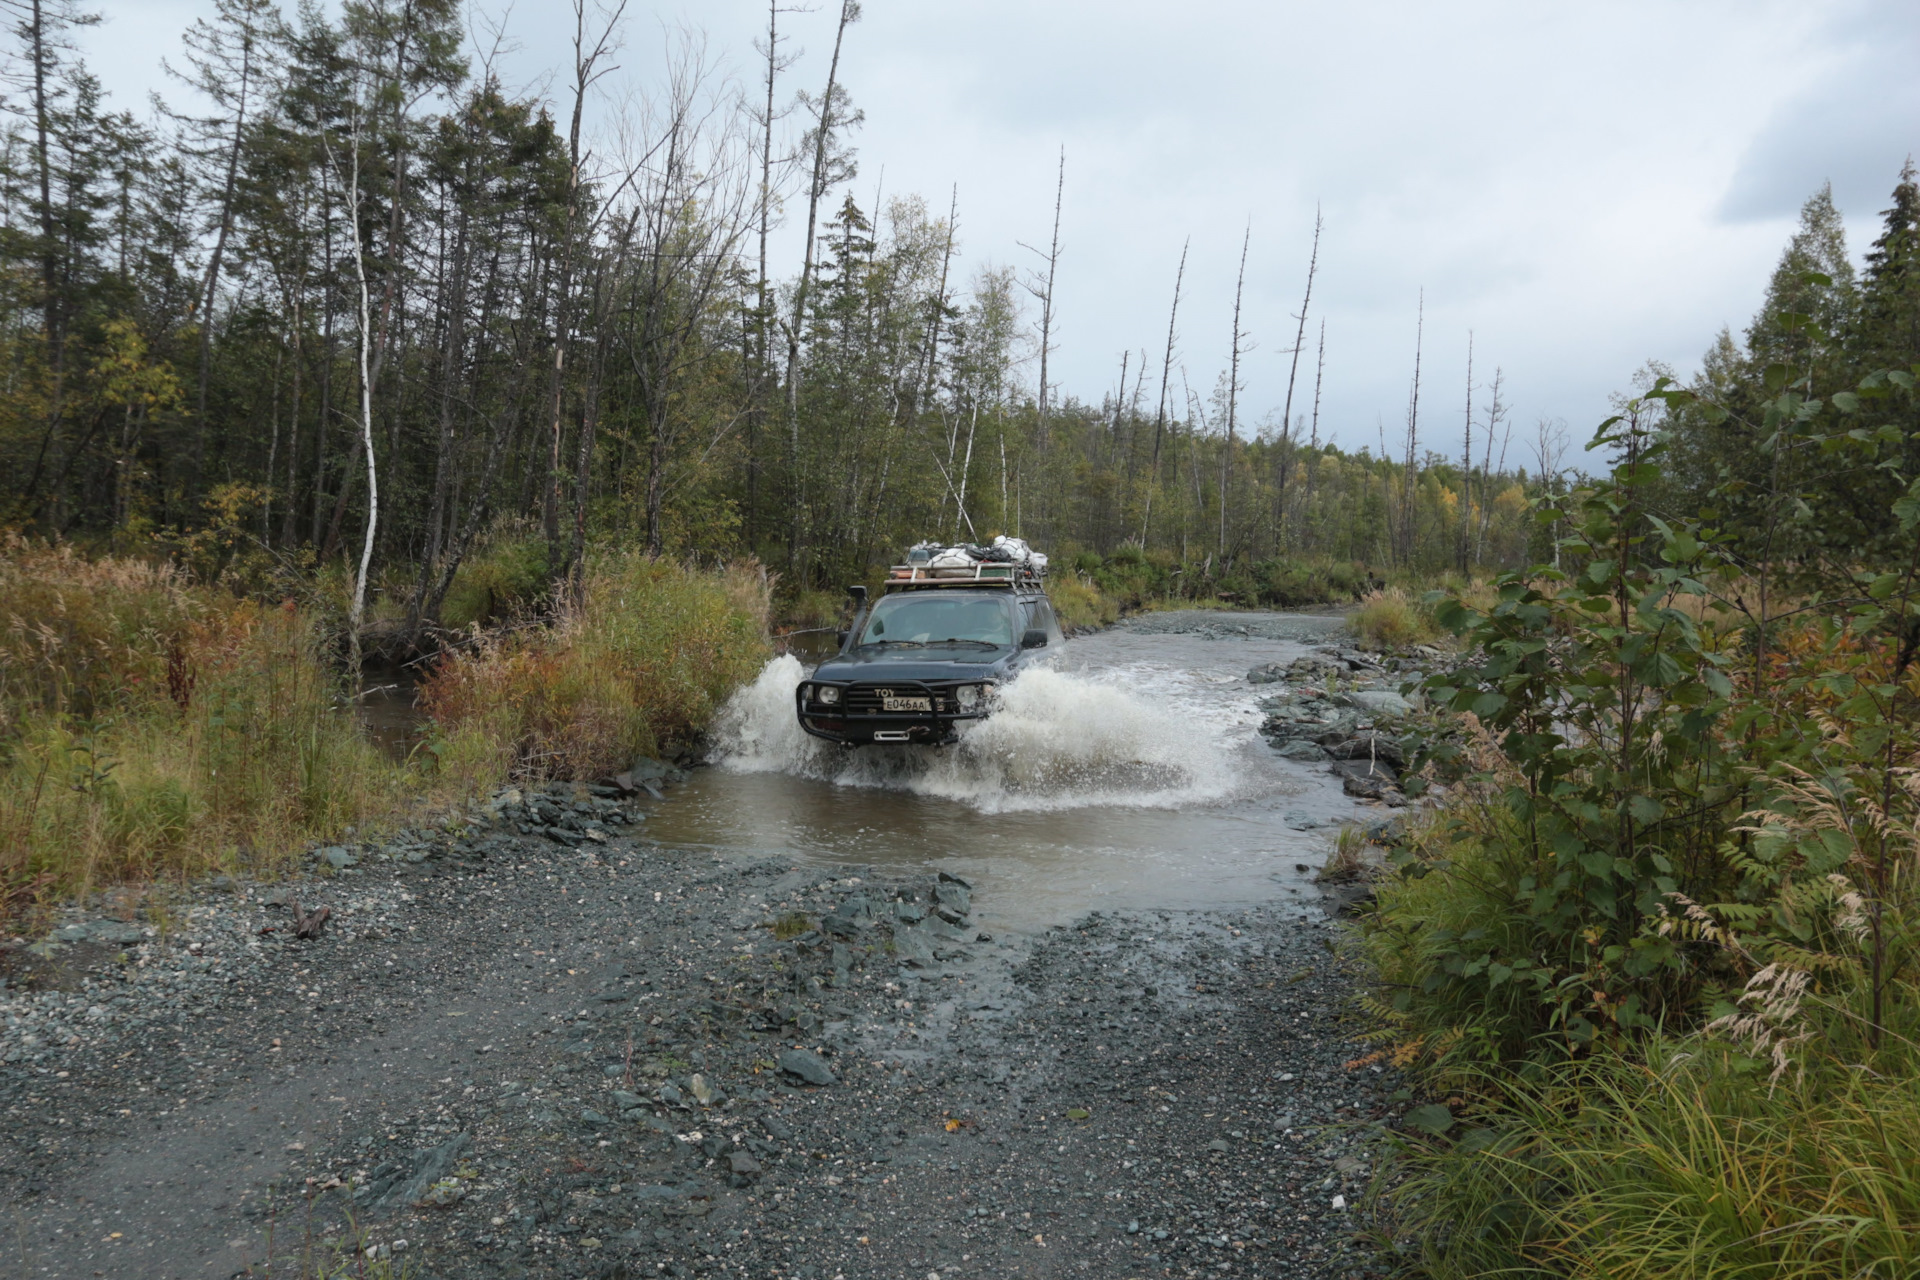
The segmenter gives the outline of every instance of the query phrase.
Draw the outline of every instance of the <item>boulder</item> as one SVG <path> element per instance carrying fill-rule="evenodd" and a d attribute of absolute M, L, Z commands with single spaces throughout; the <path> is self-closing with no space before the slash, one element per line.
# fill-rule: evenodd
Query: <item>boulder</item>
<path fill-rule="evenodd" d="M 1336 760 L 1356 761 L 1375 760 L 1385 763 L 1396 771 L 1404 768 L 1406 761 L 1404 752 L 1398 742 L 1382 733 L 1363 732 L 1327 748 L 1326 753 Z"/>
<path fill-rule="evenodd" d="M 1376 719 L 1399 719 L 1413 714 L 1415 708 L 1402 694 L 1388 690 L 1370 690 L 1351 693 L 1343 696 L 1347 704 L 1364 712 Z"/>
<path fill-rule="evenodd" d="M 809 1084 L 825 1087 L 837 1083 L 837 1078 L 828 1064 L 820 1055 L 804 1049 L 791 1049 L 780 1052 L 776 1063 L 780 1070 Z"/>
<path fill-rule="evenodd" d="M 1398 773 L 1382 760 L 1362 760 L 1335 761 L 1330 770 L 1342 779 L 1343 789 L 1348 795 L 1364 799 L 1386 799 L 1389 793 L 1398 791 Z"/>

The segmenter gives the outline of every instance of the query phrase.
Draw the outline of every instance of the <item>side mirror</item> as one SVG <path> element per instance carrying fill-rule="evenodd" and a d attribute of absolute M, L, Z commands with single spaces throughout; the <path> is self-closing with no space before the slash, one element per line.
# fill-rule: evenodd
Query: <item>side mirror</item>
<path fill-rule="evenodd" d="M 844 630 L 836 632 L 836 643 L 839 648 L 845 649 L 850 633 Z"/>
<path fill-rule="evenodd" d="M 1021 649 L 1027 650 L 1045 647 L 1049 644 L 1047 633 L 1040 629 L 1029 629 L 1023 633 L 1020 643 Z"/>

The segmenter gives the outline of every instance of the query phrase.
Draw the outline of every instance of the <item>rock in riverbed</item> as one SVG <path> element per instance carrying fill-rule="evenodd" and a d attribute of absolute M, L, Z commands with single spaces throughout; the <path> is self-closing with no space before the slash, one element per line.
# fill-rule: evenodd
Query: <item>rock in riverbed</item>
<path fill-rule="evenodd" d="M 828 1063 L 817 1054 L 804 1049 L 791 1049 L 781 1052 L 778 1058 L 778 1066 L 782 1071 L 794 1076 L 809 1084 L 825 1087 L 837 1083 L 837 1078 Z"/>

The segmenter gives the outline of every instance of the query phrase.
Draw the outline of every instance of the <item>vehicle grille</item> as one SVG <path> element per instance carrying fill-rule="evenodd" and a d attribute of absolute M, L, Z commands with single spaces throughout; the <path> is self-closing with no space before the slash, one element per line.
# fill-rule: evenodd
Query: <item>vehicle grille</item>
<path fill-rule="evenodd" d="M 848 688 L 845 697 L 845 711 L 851 715 L 864 715 L 883 714 L 880 688 L 891 688 L 896 696 L 909 697 L 931 696 L 932 712 L 938 714 L 954 714 L 955 708 L 951 695 L 942 690 L 928 690 L 921 686 L 910 684 L 880 685 L 856 685 Z M 906 716 L 924 714 L 925 713 L 894 713 Z"/>

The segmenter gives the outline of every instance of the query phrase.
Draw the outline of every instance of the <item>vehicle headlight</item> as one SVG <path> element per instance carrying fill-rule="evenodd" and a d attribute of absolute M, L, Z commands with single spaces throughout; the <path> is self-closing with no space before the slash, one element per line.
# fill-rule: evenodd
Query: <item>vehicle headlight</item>
<path fill-rule="evenodd" d="M 820 704 L 826 706 L 834 706 L 839 704 L 841 697 L 841 690 L 838 686 L 828 685 L 815 685 L 814 690 L 814 698 Z"/>
<path fill-rule="evenodd" d="M 955 688 L 955 700 L 959 709 L 964 712 L 971 712 L 978 708 L 982 699 L 982 686 L 976 685 L 962 685 Z"/>

